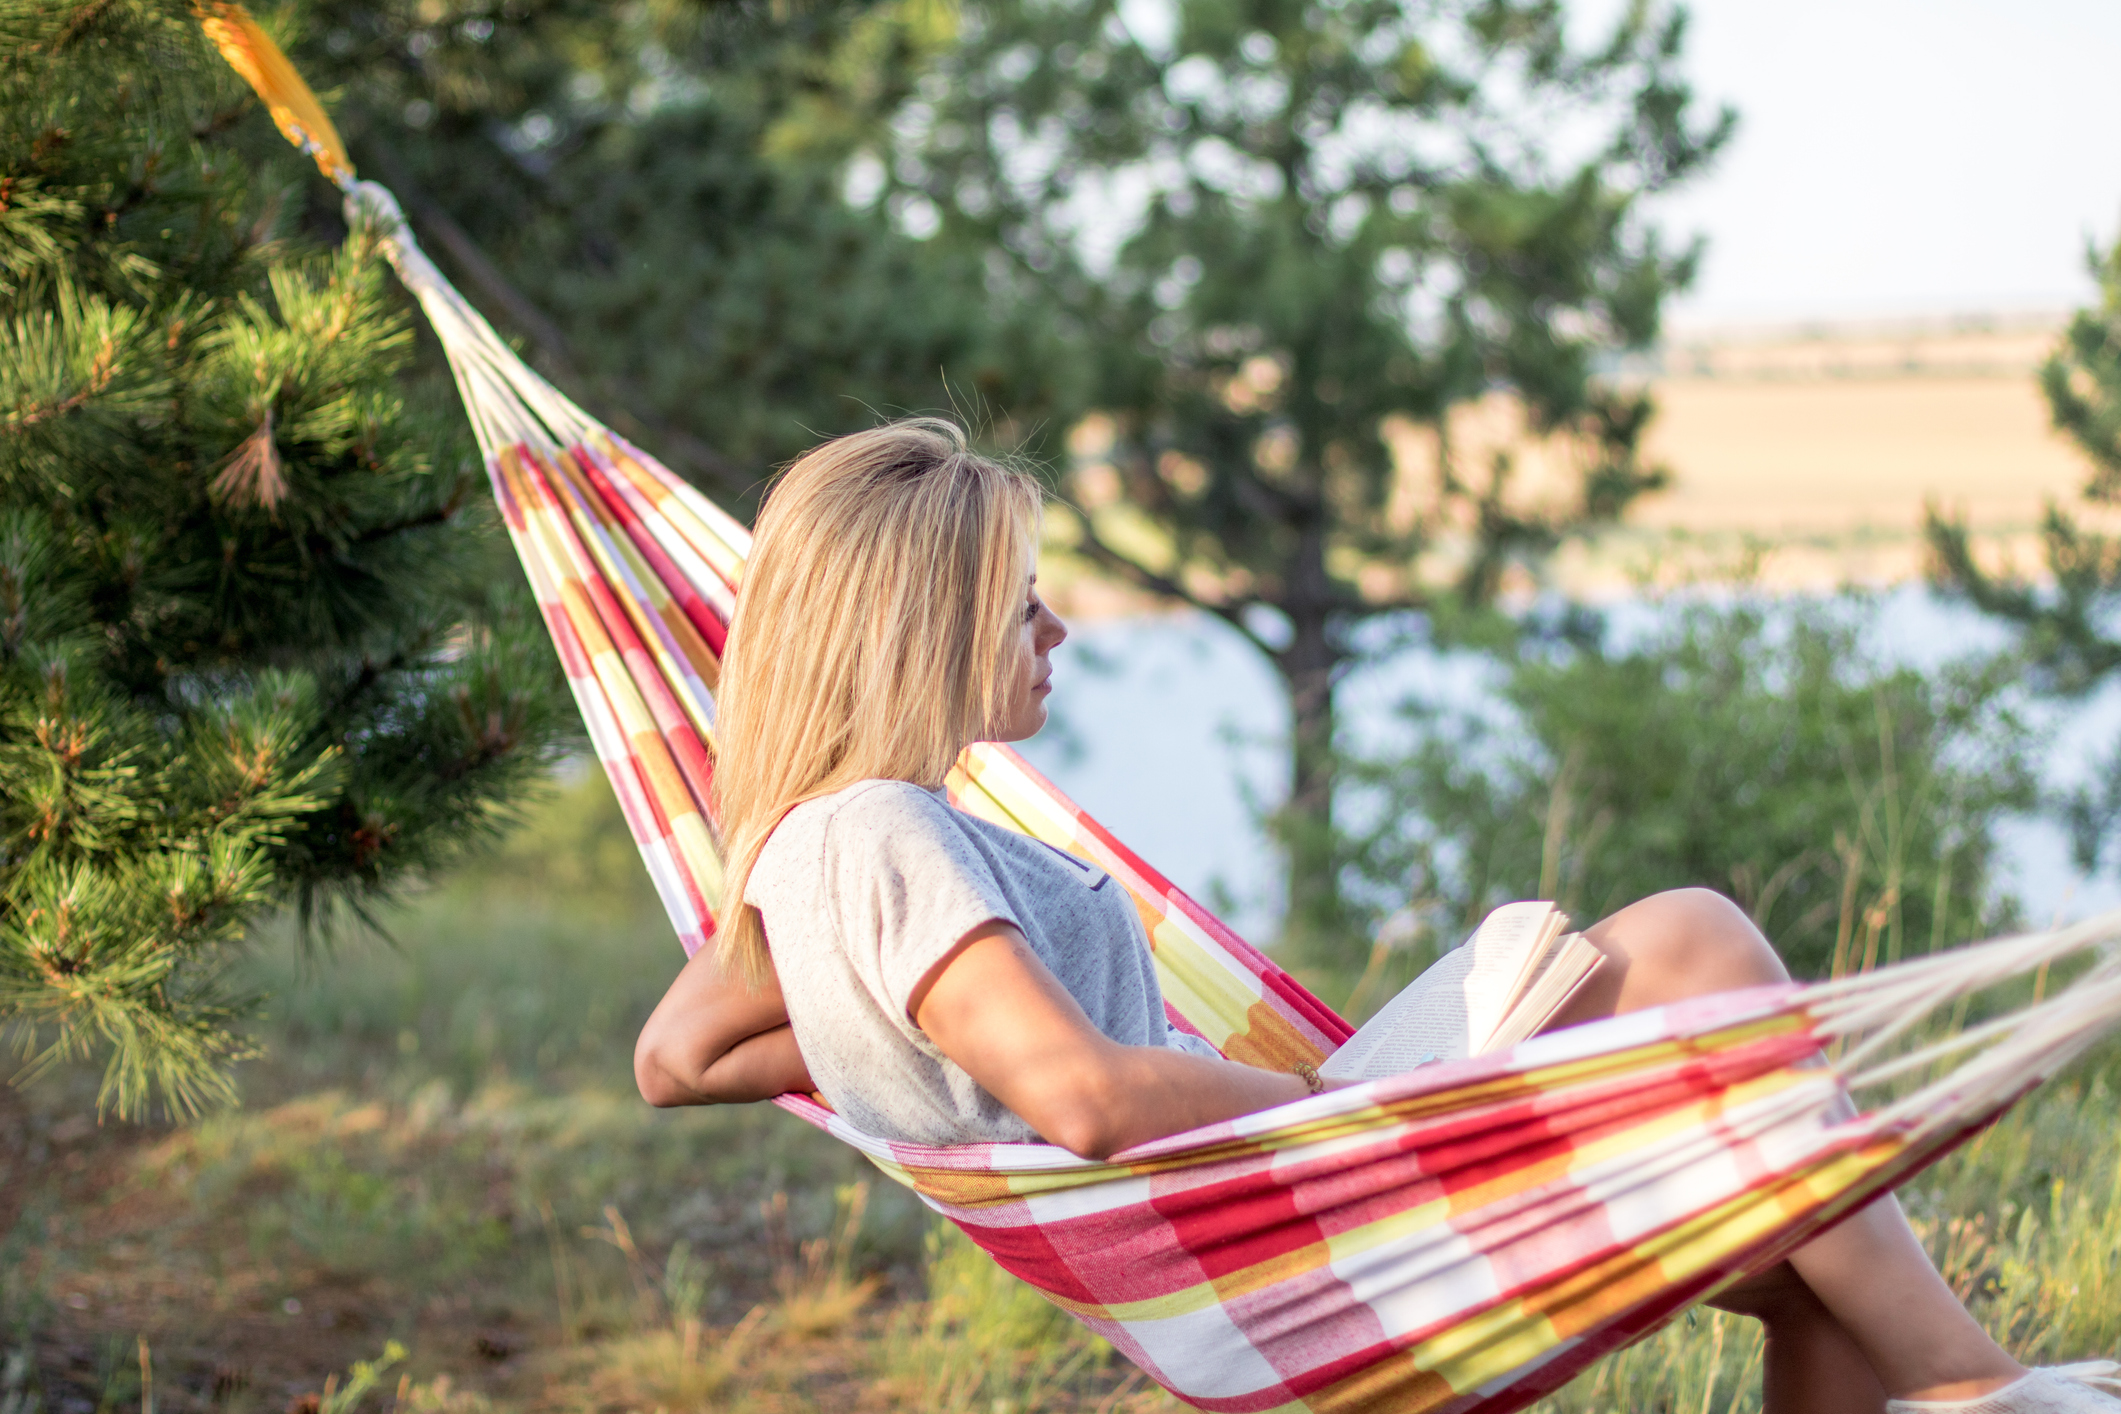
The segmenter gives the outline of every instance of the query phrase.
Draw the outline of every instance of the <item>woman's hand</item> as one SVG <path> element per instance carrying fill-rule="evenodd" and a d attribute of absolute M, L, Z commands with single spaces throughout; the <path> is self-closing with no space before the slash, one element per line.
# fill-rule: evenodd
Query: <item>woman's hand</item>
<path fill-rule="evenodd" d="M 929 972 L 910 1000 L 909 1016 L 948 1057 L 1047 1140 L 1095 1160 L 1150 1140 L 1306 1097 L 1311 1090 L 1299 1077 L 1155 1046 L 1121 1046 L 1099 1032 L 1014 926 L 995 919 L 975 929 Z"/>
<path fill-rule="evenodd" d="M 637 1043 L 634 1061 L 636 1081 L 643 1098 L 658 1107 L 759 1101 L 793 1091 L 811 1092 L 815 1087 L 793 1038 L 777 979 L 755 989 L 722 971 L 711 946 L 702 948 L 688 963 L 649 1018 Z"/>

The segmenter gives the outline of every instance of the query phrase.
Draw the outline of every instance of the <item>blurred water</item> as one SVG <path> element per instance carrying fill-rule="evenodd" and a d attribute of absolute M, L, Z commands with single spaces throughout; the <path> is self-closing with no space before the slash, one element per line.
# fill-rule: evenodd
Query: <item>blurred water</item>
<path fill-rule="evenodd" d="M 1256 940 L 1270 937 L 1280 889 L 1272 853 L 1256 821 L 1283 790 L 1285 710 L 1272 670 L 1234 630 L 1205 615 L 1185 614 L 1078 624 L 1055 656 L 1054 724 L 1022 749 L 1032 762 L 1182 888 L 1223 909 L 1232 926 Z M 1340 697 L 1344 727 L 1357 744 L 1375 745 L 1395 733 L 1394 706 L 1416 693 L 1455 709 L 1497 715 L 1490 666 L 1478 656 L 1412 647 L 1349 677 Z M 2065 833 L 2051 820 L 2031 818 L 2004 822 L 1998 888 L 2017 894 L 2034 923 L 2121 906 L 2121 882 L 2112 875 L 2087 878 L 2072 865 Z M 1967 654 L 2001 647 L 2005 636 L 1983 617 L 1913 586 L 1880 595 L 1868 633 L 1880 656 L 1927 670 Z M 2083 780 L 2121 736 L 2121 683 L 2081 703 L 2032 706 L 2044 776 L 2057 788 Z M 1620 641 L 1655 631 L 1672 611 L 1668 604 L 1622 601 L 1601 606 Z"/>

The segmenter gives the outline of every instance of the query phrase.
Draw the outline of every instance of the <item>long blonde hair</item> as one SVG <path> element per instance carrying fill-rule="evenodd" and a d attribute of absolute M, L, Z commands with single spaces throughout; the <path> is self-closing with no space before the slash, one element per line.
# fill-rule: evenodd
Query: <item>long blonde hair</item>
<path fill-rule="evenodd" d="M 828 441 L 791 464 L 768 491 L 727 640 L 717 705 L 715 793 L 727 867 L 718 956 L 755 981 L 769 971 L 766 941 L 756 909 L 742 902 L 746 882 L 769 835 L 791 807 L 866 779 L 885 777 L 938 787 L 963 747 L 1001 717 L 1017 685 L 1019 632 L 1043 495 L 1031 475 L 977 455 L 955 423 L 920 417 Z"/>

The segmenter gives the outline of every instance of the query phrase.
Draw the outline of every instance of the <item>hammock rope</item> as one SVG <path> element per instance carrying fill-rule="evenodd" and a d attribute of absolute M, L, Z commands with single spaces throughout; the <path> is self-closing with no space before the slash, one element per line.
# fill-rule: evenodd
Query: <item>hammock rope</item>
<path fill-rule="evenodd" d="M 2121 912 L 2029 937 L 2000 940 L 1821 984 L 1725 994 L 1536 1038 L 1505 1054 L 1436 1065 L 1160 1140 L 1100 1163 L 1045 1145 L 910 1146 L 878 1139 L 802 1096 L 777 1102 L 857 1149 L 1192 1406 L 1220 1411 L 1501 1411 L 1522 1408 L 1718 1288 L 1774 1262 L 1945 1154 L 2121 1021 Z M 709 812 L 719 662 L 751 538 L 738 521 L 528 369 L 424 254 L 386 189 L 357 179 L 327 115 L 276 46 L 237 4 L 207 3 L 198 11 L 209 36 L 262 97 L 283 132 L 347 193 L 349 223 L 369 227 L 439 336 L 486 460 L 494 492 L 589 731 L 656 888 L 688 954 L 711 940 L 722 872 Z M 955 805 L 1100 865 L 1128 889 L 1142 916 L 1172 1019 L 1234 1059 L 1280 1071 L 1323 1059 L 1352 1031 L 1348 1024 L 1139 858 L 1005 746 L 968 747 L 947 783 Z M 2018 1013 L 1894 1054 L 1916 1026 L 1962 997 L 2104 946 L 2075 984 Z M 1852 1113 L 1848 1093 L 1883 1095 L 1878 1109 Z"/>

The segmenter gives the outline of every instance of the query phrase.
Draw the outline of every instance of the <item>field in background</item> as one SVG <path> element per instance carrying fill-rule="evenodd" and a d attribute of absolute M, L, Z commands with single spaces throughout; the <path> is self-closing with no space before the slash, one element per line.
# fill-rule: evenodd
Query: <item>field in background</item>
<path fill-rule="evenodd" d="M 1920 577 L 1926 560 L 1921 528 L 1925 506 L 1967 519 L 1982 554 L 2038 571 L 2037 523 L 2049 501 L 2072 502 L 2087 470 L 2079 453 L 2053 431 L 2035 376 L 2063 326 L 2057 314 L 1700 331 L 1676 336 L 1654 355 L 1624 362 L 1617 376 L 1649 385 L 1659 408 L 1646 440 L 1646 458 L 1672 471 L 1672 488 L 1639 501 L 1623 525 L 1564 551 L 1553 568 L 1558 584 L 1577 593 L 1608 594 L 1641 585 L 1748 576 L 1774 588 L 1819 592 L 1849 583 L 1887 584 Z M 1516 430 L 1505 406 L 1472 409 L 1456 438 L 1461 446 L 1505 445 Z M 1538 496 L 1566 487 L 1544 448 L 1521 456 L 1526 487 Z"/>
<path fill-rule="evenodd" d="M 1823 591 L 1851 583 L 1887 585 L 1921 577 L 1925 553 L 1921 530 L 1925 505 L 1968 518 L 1983 556 L 2039 571 L 2038 523 L 2049 501 L 2071 504 L 2087 471 L 2081 456 L 2053 430 L 2034 376 L 2065 321 L 2058 313 L 1680 332 L 1654 355 L 1623 363 L 1617 375 L 1649 384 L 1660 407 L 1647 439 L 1647 458 L 1675 474 L 1672 489 L 1642 499 L 1619 527 L 1563 550 L 1552 567 L 1554 582 L 1574 593 L 1608 596 L 1641 587 L 1746 576 L 1778 590 Z M 1452 426 L 1462 465 L 1478 468 L 1494 447 L 1512 448 L 1521 489 L 1533 497 L 1563 494 L 1572 482 L 1546 449 L 1524 447 L 1514 407 L 1498 399 L 1463 410 Z M 1056 559 L 1048 571 L 1055 605 L 1064 615 L 1098 618 L 1167 608 Z M 1434 468 L 1430 436 L 1401 427 L 1391 436 L 1412 485 L 1426 486 Z"/>
<path fill-rule="evenodd" d="M 356 937 L 306 962 L 284 931 L 263 938 L 248 980 L 276 995 L 256 1035 L 266 1054 L 244 1068 L 245 1107 L 183 1127 L 97 1125 L 88 1116 L 94 1076 L 74 1073 L 0 1096 L 0 1409 L 12 1414 L 153 1410 L 163 1414 L 482 1414 L 486 1411 L 944 1411 L 948 1414 L 1136 1414 L 1179 1407 L 839 1145 L 771 1108 L 656 1113 L 631 1092 L 631 1038 L 680 961 L 600 778 L 560 792 L 504 852 L 394 915 L 395 947 Z M 2110 1123 L 2121 1056 L 2111 1053 L 2043 1093 L 1911 1191 L 1909 1204 L 1955 1284 L 2026 1359 L 2121 1355 L 2121 1148 Z M 1704 1311 L 1601 1366 L 1541 1410 L 1735 1414 L 1758 1409 L 1758 1345 L 1750 1324 Z"/>
<path fill-rule="evenodd" d="M 1966 516 L 1989 551 L 2037 567 L 2034 530 L 2048 500 L 2071 501 L 2086 472 L 2082 457 L 2053 431 L 2034 376 L 2062 328 L 2060 316 L 2029 315 L 1720 331 L 1675 337 L 1656 358 L 1630 371 L 1650 379 L 1661 409 L 1649 438 L 1649 455 L 1675 471 L 1674 488 L 1644 501 L 1630 518 L 1635 529 L 1611 537 L 1583 569 L 1594 573 L 1660 542 L 1696 555 L 1762 542 L 1770 548 L 1761 568 L 1770 583 L 1808 589 L 1913 578 L 1922 571 L 1920 520 L 1925 504 Z"/>

